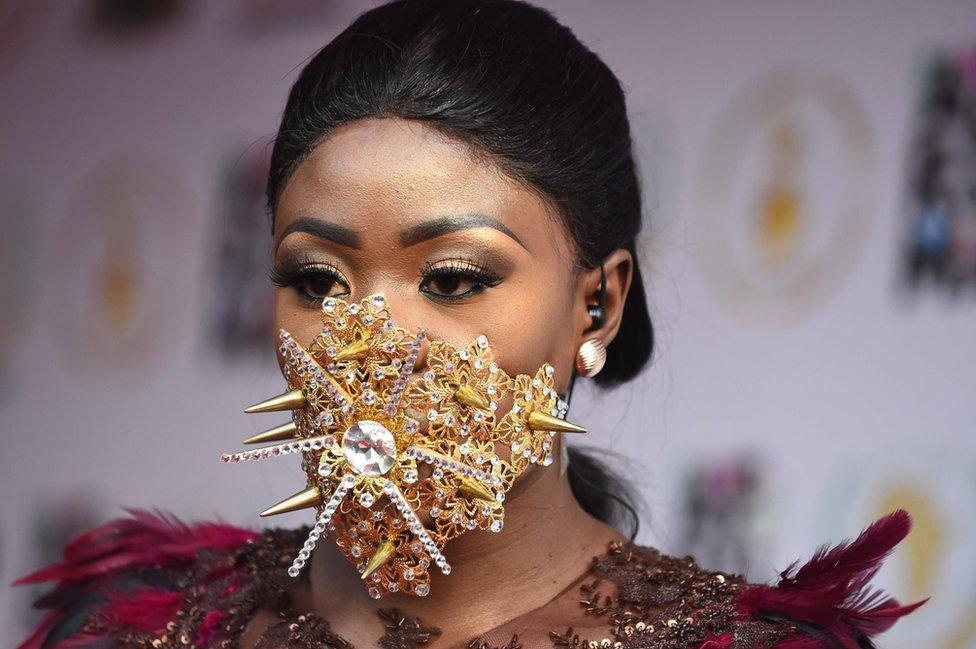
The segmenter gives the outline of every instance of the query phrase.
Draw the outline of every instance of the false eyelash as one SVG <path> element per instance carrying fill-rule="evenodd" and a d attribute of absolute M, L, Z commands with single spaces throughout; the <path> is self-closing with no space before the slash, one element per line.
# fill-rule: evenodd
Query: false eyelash
<path fill-rule="evenodd" d="M 268 273 L 268 279 L 276 286 L 283 288 L 295 288 L 301 298 L 311 301 L 315 301 L 298 289 L 298 284 L 304 278 L 312 275 L 327 278 L 337 283 L 345 286 L 346 282 L 338 268 L 330 264 L 321 262 L 313 262 L 310 256 L 306 255 L 303 259 L 297 261 L 287 260 L 279 264 L 272 266 Z"/>
<path fill-rule="evenodd" d="M 269 269 L 268 276 L 269 281 L 276 287 L 286 287 L 291 286 L 295 278 L 295 274 L 289 270 L 285 270 L 276 264 Z"/>
<path fill-rule="evenodd" d="M 432 263 L 428 263 L 424 268 L 421 274 L 424 279 L 428 279 L 432 277 L 447 277 L 459 275 L 472 279 L 488 286 L 495 286 L 503 279 L 499 275 L 481 266 L 476 262 L 462 258 L 443 260 L 447 265 L 441 266 L 436 266 Z"/>
<path fill-rule="evenodd" d="M 480 266 L 475 262 L 465 259 L 443 260 L 437 263 L 445 263 L 449 265 L 438 267 L 430 263 L 424 267 L 420 291 L 432 299 L 446 303 L 463 301 L 499 284 L 503 278 L 497 274 Z M 427 290 L 423 287 L 427 282 L 445 278 L 461 278 L 475 282 L 477 285 L 459 295 L 444 295 Z"/>
<path fill-rule="evenodd" d="M 313 262 L 307 254 L 303 259 L 298 261 L 288 260 L 272 266 L 268 273 L 268 277 L 272 284 L 279 287 L 286 287 L 293 286 L 301 276 L 312 274 L 325 275 L 339 282 L 344 282 L 339 270 L 331 264 L 320 262 Z"/>

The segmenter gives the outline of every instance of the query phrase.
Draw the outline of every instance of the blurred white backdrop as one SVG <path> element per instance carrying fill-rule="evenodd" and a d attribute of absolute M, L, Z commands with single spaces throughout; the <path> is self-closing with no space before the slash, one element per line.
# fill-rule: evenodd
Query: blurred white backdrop
<path fill-rule="evenodd" d="M 571 415 L 593 431 L 585 441 L 634 458 L 622 466 L 647 504 L 639 540 L 766 579 L 819 544 L 854 535 L 875 517 L 899 505 L 910 509 L 918 528 L 879 576 L 879 583 L 908 600 L 932 594 L 934 600 L 883 638 L 884 647 L 976 647 L 976 398 L 976 300 L 954 299 L 938 285 L 904 288 L 913 144 L 926 63 L 935 51 L 976 45 L 976 2 L 665 2 L 540 1 L 610 64 L 625 85 L 647 200 L 643 260 L 659 341 L 654 365 L 638 380 L 609 394 L 578 385 Z M 86 28 L 86 3 L 10 3 L 0 14 L 7 43 L 0 52 L 3 220 L 0 241 L 3 329 L 0 339 L 0 467 L 4 496 L 0 503 L 0 641 L 7 647 L 22 639 L 33 620 L 27 608 L 38 590 L 8 588 L 16 577 L 52 557 L 65 533 L 121 514 L 120 506 L 159 507 L 188 518 L 221 517 L 233 523 L 260 525 L 256 512 L 300 484 L 290 460 L 230 469 L 216 460 L 246 435 L 281 419 L 245 417 L 242 407 L 275 392 L 282 383 L 269 352 L 237 360 L 217 352 L 209 330 L 225 282 L 237 282 L 218 257 L 234 226 L 226 206 L 239 191 L 227 177 L 267 150 L 290 85 L 304 61 L 372 3 L 337 1 L 303 21 L 248 19 L 245 9 L 270 3 L 224 1 L 186 6 L 163 27 L 135 36 L 111 37 Z M 274 522 L 288 527 L 308 522 L 300 512 Z"/>

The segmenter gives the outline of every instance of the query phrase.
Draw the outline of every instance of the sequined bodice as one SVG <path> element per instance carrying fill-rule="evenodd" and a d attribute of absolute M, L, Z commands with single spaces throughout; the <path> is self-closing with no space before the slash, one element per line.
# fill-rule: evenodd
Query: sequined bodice
<path fill-rule="evenodd" d="M 613 648 L 618 649 L 871 649 L 873 638 L 925 602 L 904 605 L 872 589 L 869 582 L 885 557 L 910 530 L 910 517 L 900 509 L 870 525 L 854 540 L 819 549 L 808 562 L 785 569 L 776 585 L 750 584 L 740 575 L 701 569 L 691 557 L 673 557 L 646 546 L 612 541 L 595 557 L 581 557 L 578 576 L 554 597 L 531 610 L 460 644 L 443 637 L 435 620 L 420 619 L 407 610 L 379 607 L 380 636 L 367 645 L 395 649 L 458 647 L 473 649 Z M 327 619 L 307 612 L 308 576 L 290 577 L 287 570 L 309 528 L 252 530 L 209 521 L 188 525 L 169 514 L 130 510 L 130 517 L 116 519 L 71 541 L 59 562 L 19 579 L 18 584 L 57 582 L 37 603 L 50 610 L 36 630 L 18 649 L 64 646 L 59 641 L 70 639 L 72 649 L 146 648 L 299 649 L 352 648 Z M 486 588 L 505 589 L 518 584 L 486 582 Z"/>
<path fill-rule="evenodd" d="M 727 632 L 736 640 L 730 647 L 764 647 L 798 632 L 794 624 L 761 620 L 737 620 L 733 597 L 746 582 L 738 575 L 703 570 L 689 557 L 675 559 L 651 548 L 630 544 L 609 543 L 606 552 L 581 565 L 581 575 L 558 597 L 529 614 L 509 622 L 462 645 L 473 648 L 598 647 L 680 649 L 695 647 Z M 263 608 L 274 611 L 279 621 L 270 625 L 256 645 L 256 649 L 352 648 L 322 616 L 296 613 L 290 594 L 297 584 L 285 574 L 292 550 L 309 530 L 303 528 L 295 530 L 265 530 L 258 541 L 246 543 L 230 555 L 204 550 L 189 569 L 170 573 L 186 600 L 177 618 L 168 624 L 165 635 L 131 633 L 96 618 L 89 622 L 89 632 L 102 633 L 109 631 L 135 646 L 162 649 L 188 646 L 183 642 L 198 637 L 209 619 L 220 618 L 221 647 L 234 647 L 256 611 Z M 386 628 L 377 645 L 385 648 L 410 649 L 427 645 L 442 646 L 436 620 L 423 620 L 395 608 L 381 608 L 378 612 Z"/>

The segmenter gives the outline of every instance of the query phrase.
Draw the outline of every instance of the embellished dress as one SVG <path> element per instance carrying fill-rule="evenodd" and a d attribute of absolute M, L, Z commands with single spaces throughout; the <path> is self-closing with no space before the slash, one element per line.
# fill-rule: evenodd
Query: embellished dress
<path fill-rule="evenodd" d="M 551 601 L 480 636 L 453 646 L 475 649 L 597 648 L 642 649 L 864 649 L 876 646 L 871 639 L 924 602 L 902 605 L 868 585 L 884 558 L 908 532 L 911 519 L 901 509 L 873 523 L 854 540 L 818 550 L 802 567 L 794 563 L 771 585 L 747 583 L 741 575 L 701 569 L 691 557 L 673 557 L 634 543 L 609 542 L 605 551 L 580 567 L 579 577 Z M 295 548 L 308 533 L 308 528 L 252 530 L 210 522 L 187 524 L 171 515 L 131 509 L 128 517 L 116 519 L 71 541 L 60 562 L 19 579 L 17 584 L 53 582 L 55 587 L 34 604 L 48 611 L 39 626 L 17 649 L 206 648 L 242 648 L 241 637 L 258 610 L 270 610 L 277 616 L 253 646 L 257 649 L 349 649 L 353 646 L 333 630 L 328 619 L 295 608 L 296 580 L 285 574 Z M 395 649 L 444 646 L 435 620 L 423 620 L 395 608 L 378 609 L 385 630 L 374 646 Z"/>

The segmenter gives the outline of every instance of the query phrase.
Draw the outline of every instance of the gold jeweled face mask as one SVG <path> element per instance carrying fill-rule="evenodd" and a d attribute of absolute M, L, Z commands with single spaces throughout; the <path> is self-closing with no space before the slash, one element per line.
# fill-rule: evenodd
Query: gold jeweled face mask
<path fill-rule="evenodd" d="M 424 331 L 412 333 L 393 324 L 383 294 L 373 294 L 357 304 L 330 297 L 322 301 L 323 329 L 305 349 L 285 330 L 280 331 L 280 351 L 289 392 L 246 409 L 248 413 L 293 410 L 293 421 L 247 439 L 245 443 L 280 442 L 273 445 L 221 456 L 221 462 L 239 462 L 301 452 L 307 488 L 262 512 L 262 517 L 315 506 L 318 515 L 306 541 L 287 573 L 298 576 L 320 536 L 327 535 L 360 573 L 372 598 L 396 591 L 423 596 L 429 592 L 431 562 L 445 575 L 452 569 L 442 551 L 448 541 L 470 530 L 502 530 L 505 494 L 530 463 L 548 467 L 553 461 L 554 437 L 558 432 L 586 432 L 563 419 L 568 406 L 553 389 L 553 367 L 545 363 L 534 375 L 508 376 L 495 362 L 486 337 L 482 335 L 462 350 L 440 340 L 430 340 L 423 374 L 411 377 L 425 338 Z M 511 409 L 502 415 L 497 408 L 511 394 Z M 504 446 L 512 451 L 504 460 L 496 451 Z"/>

